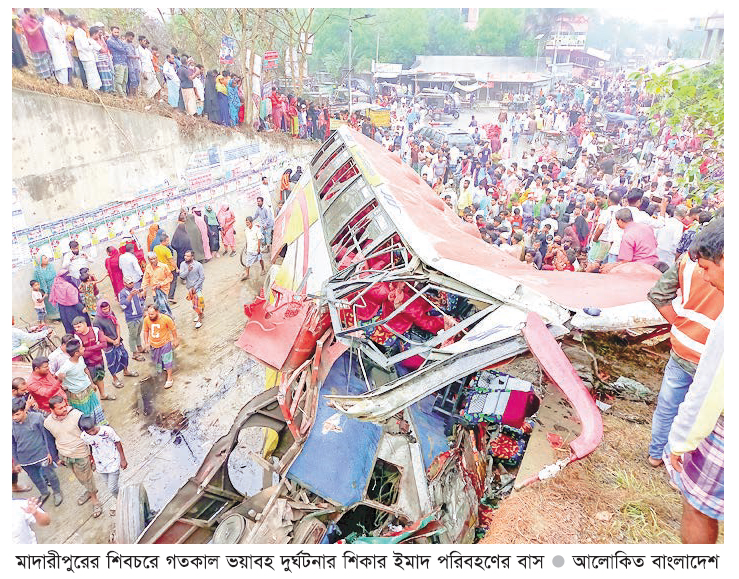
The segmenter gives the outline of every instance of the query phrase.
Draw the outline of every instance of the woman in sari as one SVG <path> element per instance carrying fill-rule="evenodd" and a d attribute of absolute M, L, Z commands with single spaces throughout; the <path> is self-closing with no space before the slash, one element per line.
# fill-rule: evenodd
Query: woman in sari
<path fill-rule="evenodd" d="M 49 293 L 49 300 L 51 304 L 58 306 L 59 310 L 60 318 L 67 334 L 74 334 L 73 319 L 78 316 L 82 316 L 86 318 L 89 325 L 90 321 L 89 317 L 84 311 L 84 306 L 80 301 L 80 296 L 79 291 L 66 270 L 61 270 L 55 278 Z"/>
<path fill-rule="evenodd" d="M 209 261 L 212 257 L 212 255 L 209 242 L 207 225 L 202 215 L 202 209 L 198 208 L 193 208 L 194 221 L 197 227 L 200 232 L 203 246 L 204 262 Z"/>
<path fill-rule="evenodd" d="M 34 275 L 34 279 L 38 281 L 41 289 L 46 295 L 45 302 L 46 310 L 48 319 L 56 320 L 60 319 L 60 314 L 58 308 L 49 302 L 49 297 L 54 279 L 56 275 L 55 269 L 46 255 L 41 255 L 39 264 L 35 266 Z"/>
<path fill-rule="evenodd" d="M 201 262 L 204 258 L 204 249 L 202 235 L 195 221 L 193 212 L 186 215 L 185 228 L 190 244 L 190 246 L 193 251 L 193 256 L 195 260 Z M 184 258 L 184 252 L 182 253 L 178 252 L 178 267 Z"/>
<path fill-rule="evenodd" d="M 124 287 L 122 270 L 120 269 L 119 260 L 120 255 L 119 250 L 110 245 L 107 249 L 108 257 L 105 262 L 105 267 L 108 273 L 115 296 L 118 296 L 120 292 Z"/>
<path fill-rule="evenodd" d="M 101 300 L 97 306 L 97 312 L 95 321 L 93 325 L 98 328 L 100 341 L 106 342 L 108 346 L 103 350 L 108 368 L 111 375 L 114 387 L 119 388 L 123 388 L 123 382 L 117 375 L 122 371 L 124 376 L 137 377 L 138 373 L 134 371 L 129 371 L 128 366 L 129 358 L 128 353 L 123 344 L 119 324 L 116 317 L 113 313 L 109 302 L 105 300 Z"/>
<path fill-rule="evenodd" d="M 297 137 L 299 132 L 298 117 L 297 100 L 295 96 L 289 94 L 289 101 L 287 111 L 289 121 L 288 125 L 288 129 L 290 132 L 292 137 Z"/>
<path fill-rule="evenodd" d="M 221 236 L 225 250 L 224 251 L 224 256 L 229 250 L 231 251 L 230 256 L 234 256 L 236 254 L 235 249 L 235 230 L 234 232 L 235 216 L 227 204 L 223 204 L 220 209 L 217 216 L 221 229 Z"/>
<path fill-rule="evenodd" d="M 220 226 L 217 215 L 210 204 L 205 206 L 205 213 L 204 213 L 207 226 L 207 231 L 210 249 L 212 253 L 216 258 L 219 257 L 220 243 L 219 234 Z"/>
<path fill-rule="evenodd" d="M 153 247 L 160 244 L 162 232 L 157 224 L 150 225 L 149 232 L 147 238 L 147 251 L 153 251 Z"/>

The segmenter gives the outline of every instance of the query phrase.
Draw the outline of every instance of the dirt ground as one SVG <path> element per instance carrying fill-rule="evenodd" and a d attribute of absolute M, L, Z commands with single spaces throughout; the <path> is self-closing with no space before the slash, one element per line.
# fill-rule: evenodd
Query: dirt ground
<path fill-rule="evenodd" d="M 239 281 L 242 270 L 238 255 L 215 258 L 205 264 L 206 317 L 201 329 L 195 330 L 190 303 L 184 299 L 184 286 L 178 285 L 173 311 L 181 342 L 175 353 L 175 387 L 165 392 L 162 379 L 153 375 L 150 362 L 130 362 L 141 377 L 125 379 L 125 387 L 115 392 L 119 399 L 102 403 L 109 421 L 122 438 L 129 465 L 121 478 L 121 485 L 144 483 L 152 509 L 160 509 L 196 470 L 211 445 L 229 429 L 237 413 L 250 398 L 264 388 L 264 369 L 233 344 L 244 327 L 243 304 L 252 301 L 265 279 L 254 265 L 250 282 Z M 679 543 L 681 496 L 670 486 L 664 468 L 650 468 L 645 461 L 654 401 L 631 401 L 616 397 L 605 400 L 613 406 L 604 413 L 604 441 L 592 455 L 568 466 L 555 477 L 514 492 L 500 503 L 483 543 Z M 78 507 L 76 500 L 83 490 L 67 468 L 57 469 L 65 499 L 62 506 L 44 505 L 53 520 L 50 526 L 36 529 L 39 543 L 108 543 L 114 530 L 114 518 L 107 513 L 114 499 L 96 478 L 105 510 L 101 518 L 93 519 L 91 503 Z M 589 351 L 595 355 L 601 377 L 612 382 L 622 375 L 639 381 L 657 394 L 669 350 L 668 341 L 645 347 L 620 345 L 616 339 L 586 339 Z M 549 392 L 541 411 L 541 426 L 521 467 L 521 479 L 564 455 L 547 444 L 546 433 L 558 432 L 566 442 L 577 435 L 580 426 L 554 394 L 554 387 L 543 382 L 542 387 Z M 579 343 L 568 341 L 563 348 L 584 380 L 598 383 L 591 358 Z M 533 358 L 526 354 L 500 369 L 537 384 L 542 377 Z M 106 280 L 100 288 L 109 297 L 112 291 Z M 31 484 L 25 473 L 21 473 L 20 484 Z M 114 390 L 106 376 L 107 390 Z M 35 491 L 16 496 L 35 496 Z M 723 543 L 723 525 L 719 539 Z M 64 333 L 59 324 L 57 334 Z"/>
<path fill-rule="evenodd" d="M 681 495 L 671 487 L 664 467 L 654 469 L 645 462 L 651 434 L 651 419 L 669 351 L 669 340 L 650 346 L 624 346 L 615 338 L 604 338 L 595 343 L 590 339 L 586 340 L 591 353 L 595 354 L 602 377 L 611 382 L 622 376 L 639 381 L 655 393 L 651 401 L 634 401 L 616 397 L 606 401 L 613 406 L 603 413 L 604 431 L 603 441 L 596 451 L 583 460 L 570 464 L 552 479 L 535 483 L 513 493 L 499 504 L 482 544 L 649 543 L 680 543 Z M 592 367 L 580 344 L 567 343 L 564 349 L 580 375 L 587 374 L 592 378 Z M 529 355 L 504 367 L 502 371 L 516 374 L 530 372 L 522 378 L 535 382 L 535 363 Z M 723 525 L 720 525 L 719 543 L 723 543 Z M 547 391 L 555 388 L 548 384 Z"/>
<path fill-rule="evenodd" d="M 177 304 L 172 307 L 180 342 L 175 352 L 174 386 L 167 391 L 162 388 L 164 380 L 153 375 L 151 361 L 138 362 L 131 360 L 130 367 L 140 372 L 139 378 L 124 378 L 124 389 L 114 389 L 106 374 L 106 392 L 115 392 L 117 400 L 103 402 L 104 411 L 111 425 L 121 437 L 129 466 L 122 474 L 120 485 L 144 483 L 152 509 L 160 509 L 197 469 L 212 444 L 229 430 L 236 415 L 246 402 L 265 387 L 263 367 L 250 359 L 234 344 L 244 327 L 243 303 L 251 302 L 264 281 L 257 266 L 252 266 L 251 280 L 243 282 L 239 279 L 243 270 L 238 255 L 215 258 L 205 264 L 205 318 L 200 329 L 194 329 L 194 312 L 186 299 L 184 285 L 178 285 L 175 297 Z M 83 490 L 68 468 L 58 467 L 57 471 L 65 501 L 57 508 L 50 499 L 44 506 L 52 518 L 51 526 L 36 528 L 38 543 L 108 543 L 115 520 L 107 511 L 114 501 L 98 475 L 96 481 L 105 509 L 101 518 L 93 519 L 91 502 L 79 507 L 76 502 Z M 99 287 L 104 295 L 112 298 L 112 289 L 107 280 Z M 243 219 L 237 221 L 237 242 L 243 241 Z M 35 487 L 32 492 L 14 495 L 17 499 L 38 495 Z M 32 485 L 24 472 L 20 476 L 20 484 Z M 57 323 L 54 330 L 59 337 L 63 334 L 63 327 Z M 126 324 L 121 325 L 127 347 Z M 120 322 L 124 315 L 114 306 Z M 265 254 L 265 266 L 270 266 Z"/>

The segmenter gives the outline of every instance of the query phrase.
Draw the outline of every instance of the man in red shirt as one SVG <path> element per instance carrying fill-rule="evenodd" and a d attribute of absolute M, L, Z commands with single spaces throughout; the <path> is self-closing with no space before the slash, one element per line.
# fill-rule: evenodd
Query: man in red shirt
<path fill-rule="evenodd" d="M 114 394 L 105 395 L 104 388 L 105 366 L 102 350 L 107 346 L 107 342 L 98 338 L 98 329 L 88 326 L 86 319 L 82 316 L 74 317 L 73 324 L 75 334 L 82 343 L 83 349 L 83 358 L 88 369 L 93 382 L 96 386 L 99 392 L 100 400 L 115 400 L 116 398 Z"/>
<path fill-rule="evenodd" d="M 31 53 L 31 59 L 34 65 L 37 75 L 45 79 L 51 77 L 53 72 L 53 65 L 47 42 L 42 30 L 42 22 L 36 18 L 36 8 L 24 8 L 24 14 L 20 21 Z"/>
<path fill-rule="evenodd" d="M 66 402 L 67 396 L 61 386 L 61 382 L 50 372 L 48 358 L 44 357 L 38 357 L 33 360 L 32 365 L 33 370 L 26 383 L 27 389 L 30 391 L 40 410 L 47 414 L 51 411 L 49 405 L 49 399 L 54 396 L 61 396 Z"/>

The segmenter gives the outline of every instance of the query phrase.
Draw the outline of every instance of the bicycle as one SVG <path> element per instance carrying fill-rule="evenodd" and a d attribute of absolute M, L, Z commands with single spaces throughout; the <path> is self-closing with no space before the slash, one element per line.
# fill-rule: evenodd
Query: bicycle
<path fill-rule="evenodd" d="M 32 362 L 34 358 L 41 357 L 48 357 L 48 355 L 59 347 L 59 344 L 56 340 L 53 330 L 43 338 L 30 345 L 27 353 L 22 355 L 28 362 Z M 33 333 L 38 332 L 45 328 L 51 329 L 50 327 L 42 324 L 32 325 L 28 324 L 28 322 L 19 316 L 19 319 L 26 324 L 25 331 L 29 333 Z"/>

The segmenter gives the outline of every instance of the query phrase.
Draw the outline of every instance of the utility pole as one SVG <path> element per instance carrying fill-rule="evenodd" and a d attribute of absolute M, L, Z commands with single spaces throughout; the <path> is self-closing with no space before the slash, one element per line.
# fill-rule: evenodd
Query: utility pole
<path fill-rule="evenodd" d="M 557 35 L 555 38 L 553 58 L 552 69 L 552 80 L 550 83 L 550 89 L 553 85 L 553 83 L 556 79 L 557 54 L 557 51 L 559 40 L 561 33 L 561 15 L 558 15 L 558 30 Z"/>

